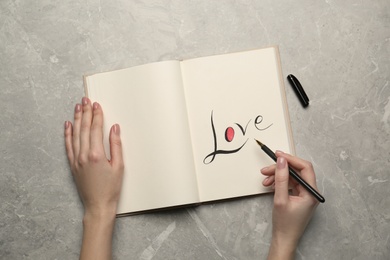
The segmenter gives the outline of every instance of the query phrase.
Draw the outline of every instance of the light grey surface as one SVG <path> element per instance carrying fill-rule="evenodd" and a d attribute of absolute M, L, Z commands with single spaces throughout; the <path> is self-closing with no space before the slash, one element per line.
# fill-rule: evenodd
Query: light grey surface
<path fill-rule="evenodd" d="M 83 96 L 82 74 L 111 70 L 162 60 L 188 58 L 279 45 L 284 76 L 293 73 L 301 80 L 311 100 L 310 107 L 304 111 L 286 81 L 286 89 L 297 155 L 313 162 L 318 178 L 318 186 L 327 200 L 325 204 L 320 205 L 298 248 L 297 259 L 390 259 L 390 253 L 390 137 L 390 4 L 389 0 L 367 1 L 313 1 L 309 0 L 291 1 L 188 1 L 101 1 L 96 0 L 48 1 L 1 0 L 0 5 L 0 120 L 1 130 L 0 197 L 0 259 L 76 259 L 80 249 L 82 227 L 82 208 L 67 163 L 63 141 L 63 122 L 72 118 L 74 104 Z M 272 194 L 258 197 L 242 199 L 186 209 L 121 218 L 117 221 L 114 238 L 114 259 L 265 259 L 270 241 Z"/>

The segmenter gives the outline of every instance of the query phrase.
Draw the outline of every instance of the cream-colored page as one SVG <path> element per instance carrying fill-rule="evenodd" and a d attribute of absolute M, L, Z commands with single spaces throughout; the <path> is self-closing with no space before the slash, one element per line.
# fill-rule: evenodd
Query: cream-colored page
<path fill-rule="evenodd" d="M 87 92 L 92 101 L 100 102 L 104 112 L 104 141 L 106 152 L 109 156 L 108 134 L 111 126 L 116 123 L 120 123 L 125 169 L 122 190 L 117 213 L 119 214 L 173 206 L 199 202 L 196 177 L 191 144 L 179 62 L 175 61 L 166 61 L 144 65 L 122 70 L 92 75 L 86 78 Z"/>
<path fill-rule="evenodd" d="M 258 139 L 274 150 L 278 149 L 290 153 L 289 127 L 286 122 L 283 104 L 285 94 L 281 92 L 281 86 L 278 63 L 277 49 L 272 48 L 193 59 L 182 62 L 182 72 L 189 118 L 193 149 L 201 202 L 241 196 L 263 193 L 271 190 L 262 186 L 263 177 L 260 173 L 261 168 L 274 163 L 260 148 L 254 139 Z"/>

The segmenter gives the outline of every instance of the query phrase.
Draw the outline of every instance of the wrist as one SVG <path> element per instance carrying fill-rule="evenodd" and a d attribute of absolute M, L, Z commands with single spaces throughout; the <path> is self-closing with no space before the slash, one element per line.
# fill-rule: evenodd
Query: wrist
<path fill-rule="evenodd" d="M 96 209 L 86 209 L 84 213 L 83 221 L 83 225 L 85 226 L 92 225 L 96 226 L 97 225 L 106 226 L 111 224 L 113 225 L 115 221 L 116 215 L 116 207 L 112 207 L 114 208 Z"/>

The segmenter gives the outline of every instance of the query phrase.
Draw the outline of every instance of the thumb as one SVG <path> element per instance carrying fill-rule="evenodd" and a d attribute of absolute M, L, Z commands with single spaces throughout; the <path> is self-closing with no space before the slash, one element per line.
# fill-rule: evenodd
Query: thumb
<path fill-rule="evenodd" d="M 277 160 L 276 168 L 275 173 L 275 187 L 274 204 L 279 205 L 283 205 L 287 203 L 288 201 L 289 193 L 288 189 L 289 189 L 288 181 L 289 183 L 289 173 L 286 159 L 283 157 L 278 157 Z"/>
<path fill-rule="evenodd" d="M 116 168 L 120 168 L 123 167 L 123 159 L 122 148 L 122 144 L 120 136 L 120 127 L 118 124 L 114 124 L 111 129 L 109 138 L 110 144 L 111 162 L 112 166 Z"/>

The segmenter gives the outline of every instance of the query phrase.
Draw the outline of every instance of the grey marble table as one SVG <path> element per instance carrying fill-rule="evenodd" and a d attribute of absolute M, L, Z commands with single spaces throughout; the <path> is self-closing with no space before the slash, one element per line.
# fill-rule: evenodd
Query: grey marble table
<path fill-rule="evenodd" d="M 0 145 L 0 259 L 78 259 L 82 230 L 82 207 L 68 167 L 63 140 L 63 122 L 72 119 L 74 103 L 80 102 L 83 92 L 82 74 L 118 69 L 156 61 L 197 57 L 278 45 L 280 50 L 284 76 L 292 73 L 299 77 L 311 100 L 310 107 L 304 111 L 286 80 L 286 90 L 297 155 L 311 161 L 315 167 L 319 188 L 328 201 L 320 205 L 297 249 L 296 259 L 390 259 L 390 21 L 390 4 L 388 0 L 366 1 L 303 0 L 295 1 L 206 1 L 176 1 L 76 0 L 66 1 L 46 0 L 36 1 L 2 0 L 0 4 Z M 272 194 L 171 211 L 121 218 L 117 220 L 113 245 L 114 259 L 265 259 L 270 242 Z"/>

